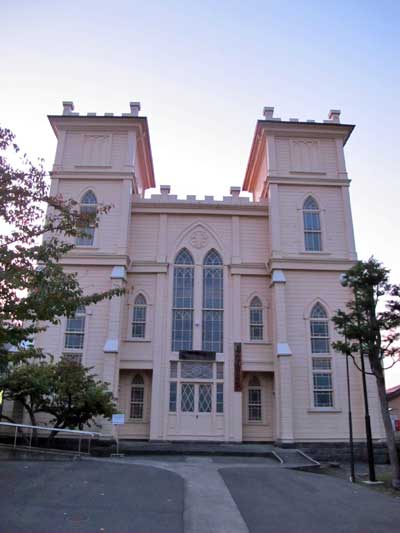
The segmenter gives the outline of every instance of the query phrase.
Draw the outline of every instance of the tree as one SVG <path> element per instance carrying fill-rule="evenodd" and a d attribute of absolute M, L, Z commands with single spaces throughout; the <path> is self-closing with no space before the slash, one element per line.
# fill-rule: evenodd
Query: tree
<path fill-rule="evenodd" d="M 86 426 L 90 427 L 96 417 L 101 416 L 110 419 L 115 410 L 115 406 L 107 384 L 96 380 L 95 375 L 91 373 L 91 369 L 71 361 L 63 360 L 55 362 L 51 359 L 47 360 L 22 361 L 17 364 L 13 364 L 7 373 L 0 378 L 0 388 L 4 389 L 6 399 L 20 402 L 29 414 L 32 425 L 36 425 L 36 416 L 39 412 L 50 416 L 49 424 L 56 429 L 51 433 L 51 437 L 55 437 L 59 429 L 72 428 L 82 429 Z"/>
<path fill-rule="evenodd" d="M 343 276 L 344 285 L 352 288 L 354 299 L 347 304 L 347 310 L 338 310 L 333 318 L 336 330 L 343 336 L 347 337 L 348 342 L 342 341 L 333 342 L 333 348 L 338 351 L 351 356 L 357 368 L 361 370 L 354 354 L 361 353 L 369 359 L 371 374 L 375 376 L 380 402 L 381 411 L 386 435 L 386 439 L 392 470 L 392 484 L 394 488 L 400 489 L 400 472 L 399 459 L 393 427 L 391 422 L 386 394 L 384 370 L 389 368 L 400 360 L 400 285 L 389 284 L 389 271 L 378 261 L 372 256 L 367 262 L 359 261 Z"/>
<path fill-rule="evenodd" d="M 81 213 L 75 200 L 50 195 L 47 176 L 41 159 L 35 166 L 25 155 L 21 158 L 19 148 L 15 143 L 11 131 L 0 127 L 0 225 L 2 229 L 0 237 L 0 373 L 5 371 L 9 363 L 43 356 L 40 350 L 30 344 L 36 334 L 46 328 L 45 323 L 57 324 L 62 316 L 72 316 L 79 307 L 97 303 L 103 299 L 121 295 L 124 291 L 120 289 L 112 289 L 103 293 L 84 294 L 79 284 L 76 274 L 65 272 L 60 261 L 75 245 L 76 238 L 86 236 L 85 228 L 98 225 L 99 217 L 109 210 L 110 206 L 99 206 L 95 213 Z"/>

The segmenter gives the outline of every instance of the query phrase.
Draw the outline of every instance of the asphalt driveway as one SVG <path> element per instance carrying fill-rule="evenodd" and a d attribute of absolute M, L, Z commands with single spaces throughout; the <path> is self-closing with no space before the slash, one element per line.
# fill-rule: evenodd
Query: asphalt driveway
<path fill-rule="evenodd" d="M 370 489 L 334 477 L 288 469 L 267 458 L 223 457 L 225 458 L 148 456 L 58 462 L 38 461 L 0 461 L 0 533 L 65 533 L 69 532 L 140 533 L 391 533 L 399 531 L 400 499 L 377 493 Z"/>
<path fill-rule="evenodd" d="M 44 462 L 0 461 L 0 472 L 1 493 L 0 502 L 0 533 L 93 532 L 148 532 L 179 533 L 183 532 L 183 479 L 176 474 L 150 466 L 130 465 L 120 465 L 104 462 L 71 461 L 63 462 Z"/>
<path fill-rule="evenodd" d="M 254 469 L 240 470 L 233 468 L 220 469 L 220 473 L 228 487 L 251 533 L 394 533 L 400 531 L 400 499 L 380 494 L 367 487 L 351 484 L 344 480 L 324 475 L 285 469 Z"/>

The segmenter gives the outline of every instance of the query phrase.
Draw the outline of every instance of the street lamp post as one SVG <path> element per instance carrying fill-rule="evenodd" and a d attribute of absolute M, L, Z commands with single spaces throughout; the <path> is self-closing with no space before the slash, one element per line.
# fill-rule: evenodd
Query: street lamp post
<path fill-rule="evenodd" d="M 371 425 L 369 411 L 368 395 L 367 388 L 364 355 L 363 353 L 361 339 L 359 339 L 359 348 L 361 363 L 361 367 L 363 391 L 365 414 L 365 421 L 366 433 L 367 447 L 369 471 L 369 482 L 375 483 L 376 479 L 373 447 Z M 357 316 L 358 328 L 360 330 L 360 322 L 358 310 L 358 295 L 356 290 L 355 293 L 355 300 Z M 345 274 L 340 275 L 340 281 L 343 286 L 347 286 Z M 347 376 L 348 394 L 350 395 L 349 389 L 349 382 L 348 365 L 347 368 Z M 349 424 L 351 419 L 350 412 L 350 396 L 349 397 Z M 346 347 L 347 345 L 347 337 L 346 339 Z"/>
<path fill-rule="evenodd" d="M 360 342 L 360 353 L 362 373 L 363 393 L 364 397 L 365 415 L 366 436 L 367 440 L 368 461 L 369 467 L 369 482 L 376 482 L 375 466 L 374 461 L 374 457 L 371 426 L 369 411 L 369 407 L 367 389 L 365 367 L 363 350 Z"/>
<path fill-rule="evenodd" d="M 345 321 L 344 334 L 344 338 L 346 350 L 346 369 L 347 383 L 348 405 L 348 410 L 349 432 L 350 458 L 350 480 L 353 484 L 356 480 L 355 476 L 354 453 L 353 430 L 352 418 L 351 401 L 350 379 L 349 372 L 349 358 L 347 336 L 347 332 L 346 323 Z"/>

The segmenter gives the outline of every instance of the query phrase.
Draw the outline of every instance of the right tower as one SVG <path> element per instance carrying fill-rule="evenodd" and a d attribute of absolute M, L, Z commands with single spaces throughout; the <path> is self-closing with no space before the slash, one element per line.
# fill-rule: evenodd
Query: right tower
<path fill-rule="evenodd" d="M 335 333 L 330 319 L 338 308 L 343 308 L 352 295 L 339 284 L 339 275 L 349 269 L 357 258 L 356 254 L 349 194 L 349 184 L 344 155 L 344 147 L 355 126 L 340 123 L 340 110 L 331 110 L 328 119 L 321 122 L 292 119 L 285 121 L 274 117 L 274 108 L 265 107 L 264 118 L 257 123 L 244 182 L 243 189 L 252 193 L 255 202 L 267 197 L 269 206 L 268 236 L 269 240 L 267 263 L 271 281 L 271 308 L 275 365 L 275 437 L 277 442 L 284 444 L 312 441 L 345 441 L 348 435 L 344 357 L 333 352 L 331 346 Z M 361 381 L 360 375 L 353 369 L 351 377 L 354 400 L 356 436 L 363 439 Z M 382 431 L 374 383 L 370 381 L 369 389 L 375 412 L 374 436 L 381 439 Z"/>

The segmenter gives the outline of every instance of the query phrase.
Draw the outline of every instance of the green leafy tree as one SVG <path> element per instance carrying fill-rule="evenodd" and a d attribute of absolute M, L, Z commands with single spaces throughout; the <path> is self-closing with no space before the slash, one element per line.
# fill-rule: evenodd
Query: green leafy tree
<path fill-rule="evenodd" d="M 39 413 L 49 416 L 49 425 L 56 430 L 51 433 L 51 437 L 55 437 L 58 429 L 82 429 L 86 426 L 91 426 L 97 417 L 102 417 L 110 419 L 115 410 L 115 406 L 107 384 L 97 380 L 91 369 L 71 361 L 63 360 L 56 362 L 52 360 L 36 360 L 32 362 L 24 360 L 10 366 L 9 371 L 0 378 L 0 386 L 4 389 L 6 399 L 20 402 L 26 410 L 29 415 L 32 425 L 37 425 L 37 417 Z"/>
<path fill-rule="evenodd" d="M 93 212 L 81 213 L 77 201 L 50 194 L 49 180 L 41 159 L 37 164 L 32 163 L 26 155 L 22 155 L 11 130 L 0 128 L 0 381 L 3 385 L 3 398 L 19 400 L 30 416 L 32 424 L 36 425 L 36 415 L 41 412 L 53 414 L 56 427 L 81 427 L 98 414 L 109 416 L 111 407 L 111 399 L 106 391 L 106 385 L 95 382 L 93 377 L 81 368 L 70 367 L 64 376 L 59 370 L 67 368 L 64 363 L 54 366 L 45 359 L 46 355 L 32 343 L 36 334 L 46 329 L 48 324 L 57 324 L 62 316 L 73 316 L 79 307 L 94 304 L 102 300 L 122 295 L 125 290 L 117 289 L 84 295 L 76 274 L 64 272 L 61 259 L 75 247 L 76 238 L 87 236 L 87 228 L 97 226 L 100 216 L 107 213 L 111 206 L 101 205 Z M 80 377 L 81 392 L 89 394 L 87 399 L 78 401 L 75 391 L 73 406 L 62 411 L 62 390 L 72 386 L 68 379 L 73 374 Z M 7 418 L 2 415 L 0 404 L 0 418 Z"/>
<path fill-rule="evenodd" d="M 95 213 L 81 213 L 75 199 L 66 199 L 59 195 L 55 196 L 50 194 L 47 174 L 43 167 L 43 160 L 34 165 L 26 155 L 22 156 L 11 131 L 0 127 L 0 340 L 0 372 L 4 372 L 11 361 L 43 356 L 40 350 L 33 347 L 25 348 L 38 332 L 45 329 L 45 323 L 57 324 L 62 316 L 72 316 L 79 307 L 94 304 L 106 298 L 121 295 L 124 291 L 116 288 L 102 293 L 84 294 L 79 284 L 76 274 L 65 272 L 60 261 L 75 245 L 76 238 L 88 236 L 85 228 L 98 225 L 99 217 L 107 212 L 111 206 L 99 206 Z"/>
<path fill-rule="evenodd" d="M 361 370 L 355 355 L 361 353 L 369 358 L 370 374 L 375 376 L 380 402 L 381 411 L 386 435 L 386 439 L 392 470 L 392 484 L 394 488 L 400 489 L 400 474 L 399 459 L 393 427 L 391 422 L 386 394 L 384 371 L 400 360 L 400 285 L 389 284 L 389 271 L 378 261 L 372 257 L 367 262 L 359 261 L 343 276 L 344 284 L 353 290 L 353 299 L 347 305 L 347 310 L 338 310 L 333 319 L 336 329 L 342 337 L 346 336 L 348 341 L 341 340 L 332 344 L 334 349 L 352 357 L 355 364 Z"/>
<path fill-rule="evenodd" d="M 91 369 L 70 361 L 61 360 L 53 366 L 52 391 L 46 411 L 54 417 L 51 421 L 55 429 L 74 428 L 82 429 L 86 426 L 91 426 L 96 417 L 101 416 L 110 420 L 116 408 L 107 384 L 96 379 L 95 375 L 90 372 Z"/>

